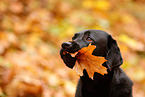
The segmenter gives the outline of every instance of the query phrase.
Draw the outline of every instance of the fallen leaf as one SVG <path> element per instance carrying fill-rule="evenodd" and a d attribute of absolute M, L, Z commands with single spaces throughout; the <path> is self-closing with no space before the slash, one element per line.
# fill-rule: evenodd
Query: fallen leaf
<path fill-rule="evenodd" d="M 96 48 L 94 45 L 90 45 L 87 47 L 85 47 L 78 51 L 78 54 L 76 56 L 76 63 L 73 69 L 76 70 L 77 74 L 79 74 L 81 76 L 83 75 L 83 71 L 85 68 L 90 78 L 93 79 L 93 76 L 95 72 L 97 72 L 103 75 L 106 74 L 107 74 L 107 68 L 101 65 L 106 61 L 107 61 L 104 57 L 96 56 L 92 55 L 93 50 Z"/>

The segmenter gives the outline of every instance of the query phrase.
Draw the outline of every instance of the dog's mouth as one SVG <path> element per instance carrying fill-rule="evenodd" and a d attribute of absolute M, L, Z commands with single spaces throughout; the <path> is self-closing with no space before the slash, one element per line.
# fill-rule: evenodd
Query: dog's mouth
<path fill-rule="evenodd" d="M 77 49 L 75 50 L 74 48 L 74 51 L 70 51 L 67 49 L 65 49 L 63 53 L 65 56 L 65 54 L 69 54 L 73 57 L 74 57 L 79 53 L 77 52 L 81 49 Z"/>
<path fill-rule="evenodd" d="M 72 55 L 70 56 L 75 57 L 78 53 L 79 52 L 70 53 L 66 51 L 67 52 L 63 52 L 65 55 L 66 53 Z"/>

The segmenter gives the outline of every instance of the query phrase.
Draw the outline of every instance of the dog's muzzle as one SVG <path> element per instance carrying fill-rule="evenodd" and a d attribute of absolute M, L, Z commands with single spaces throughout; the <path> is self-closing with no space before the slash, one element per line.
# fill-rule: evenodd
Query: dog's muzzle
<path fill-rule="evenodd" d="M 62 50 L 63 48 L 66 52 L 73 53 L 74 53 L 81 49 L 80 45 L 77 43 L 73 41 L 69 41 L 71 42 L 66 42 L 62 43 L 61 47 L 62 45 Z"/>

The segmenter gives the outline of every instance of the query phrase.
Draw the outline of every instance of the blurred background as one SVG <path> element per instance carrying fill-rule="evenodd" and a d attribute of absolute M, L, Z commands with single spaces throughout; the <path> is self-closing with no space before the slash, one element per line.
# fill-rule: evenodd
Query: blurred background
<path fill-rule="evenodd" d="M 116 39 L 121 50 L 122 55 L 124 60 L 122 67 L 128 76 L 132 79 L 134 83 L 133 92 L 134 97 L 145 97 L 145 0 L 0 0 L 0 97 L 74 97 L 76 87 L 79 77 L 76 72 L 71 69 L 67 68 L 63 62 L 60 58 L 59 53 L 61 43 L 70 40 L 74 33 L 87 29 L 96 29 L 103 30 L 109 33 Z"/>

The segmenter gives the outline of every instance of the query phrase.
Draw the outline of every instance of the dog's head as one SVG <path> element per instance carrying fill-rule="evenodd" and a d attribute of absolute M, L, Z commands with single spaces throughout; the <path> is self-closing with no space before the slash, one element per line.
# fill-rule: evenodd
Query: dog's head
<path fill-rule="evenodd" d="M 112 69 L 113 68 L 121 65 L 123 61 L 121 55 L 119 48 L 115 40 L 107 33 L 103 31 L 99 30 L 85 30 L 83 31 L 82 31 L 78 33 L 76 33 L 72 39 L 72 41 L 62 43 L 62 47 L 61 51 L 66 51 L 68 55 L 68 57 L 70 57 L 69 54 L 70 53 L 74 53 L 81 49 L 81 48 L 86 47 L 91 43 L 91 44 L 96 46 L 96 47 L 92 54 L 96 56 L 101 56 L 105 57 L 108 61 L 105 63 L 109 70 L 111 71 Z M 64 60 L 64 55 L 62 55 L 64 53 L 61 53 L 61 55 L 62 58 L 68 67 L 70 66 L 65 61 L 72 62 L 71 60 L 75 61 L 75 58 L 71 59 L 72 58 L 66 58 Z M 71 69 L 73 67 L 72 63 L 71 65 Z M 74 61 L 73 65 L 75 63 Z"/>

